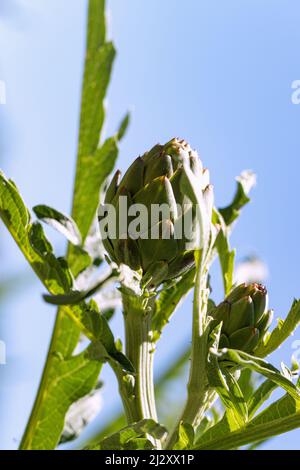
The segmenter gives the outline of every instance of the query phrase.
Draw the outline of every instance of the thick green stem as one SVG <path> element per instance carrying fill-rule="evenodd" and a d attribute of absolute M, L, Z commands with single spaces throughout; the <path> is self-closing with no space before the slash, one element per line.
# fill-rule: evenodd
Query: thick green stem
<path fill-rule="evenodd" d="M 198 393 L 194 393 L 190 394 L 186 403 L 184 409 L 181 419 L 181 421 L 191 424 L 195 427 L 199 425 L 204 415 L 208 409 L 212 406 L 215 401 L 217 397 L 216 391 L 207 385 L 209 384 L 203 384 L 200 391 L 198 389 Z"/>
<path fill-rule="evenodd" d="M 136 297 L 123 295 L 123 300 L 125 331 L 126 354 L 132 363 L 135 369 L 135 375 L 123 374 L 115 370 L 118 379 L 120 392 L 127 418 L 129 424 L 145 419 L 152 419 L 157 421 L 153 376 L 154 344 L 152 340 L 152 324 L 153 302 L 149 301 L 145 310 L 142 299 Z M 155 441 L 156 448 L 160 448 L 160 441 Z"/>
<path fill-rule="evenodd" d="M 184 422 L 196 426 L 199 424 L 214 396 L 214 393 L 209 386 L 206 371 L 207 349 L 207 338 L 208 332 L 206 316 L 207 308 L 207 276 L 206 271 L 203 267 L 200 254 L 198 262 L 198 268 L 196 274 L 194 293 L 193 314 L 192 348 L 191 357 L 191 363 L 189 380 L 187 390 L 188 394 L 186 403 L 182 414 L 178 423 Z M 177 439 L 179 425 L 177 425 L 174 431 L 171 435 L 166 446 L 167 449 L 172 449 Z"/>

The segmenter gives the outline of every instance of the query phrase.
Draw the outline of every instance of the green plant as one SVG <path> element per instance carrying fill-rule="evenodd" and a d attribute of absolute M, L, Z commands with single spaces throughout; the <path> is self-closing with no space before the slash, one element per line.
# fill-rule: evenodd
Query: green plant
<path fill-rule="evenodd" d="M 253 175 L 244 172 L 237 180 L 237 191 L 231 204 L 219 210 L 213 207 L 213 191 L 196 153 L 183 141 L 176 139 L 162 146 L 158 145 L 134 162 L 120 183 L 118 171 L 107 189 L 106 183 L 115 165 L 119 142 L 125 134 L 130 117 L 125 117 L 115 135 L 98 143 L 104 120 L 103 102 L 109 82 L 115 52 L 112 44 L 105 40 L 105 0 L 90 0 L 85 71 L 84 75 L 76 177 L 74 186 L 72 218 L 41 204 L 33 209 L 37 218 L 59 230 L 70 241 L 65 258 L 56 257 L 39 221 L 33 221 L 16 185 L 0 173 L 0 216 L 20 249 L 48 292 L 43 298 L 59 308 L 50 347 L 36 400 L 21 443 L 20 449 L 55 449 L 59 443 L 77 437 L 78 431 L 63 433 L 65 420 L 70 406 L 90 399 L 99 384 L 99 375 L 103 364 L 107 361 L 116 375 L 124 408 L 92 443 L 87 444 L 87 449 L 235 449 L 243 445 L 256 443 L 300 426 L 300 389 L 294 382 L 295 366 L 291 370 L 283 364 L 281 372 L 264 359 L 287 339 L 300 322 L 300 301 L 294 301 L 288 316 L 269 333 L 271 314 L 266 308 L 266 290 L 256 284 L 233 286 L 235 251 L 230 249 L 229 237 L 242 208 L 250 201 L 248 195 L 253 182 Z M 128 238 L 133 215 L 127 220 L 124 231 L 115 238 L 101 239 L 96 226 L 101 187 L 105 204 L 111 203 L 120 215 L 120 196 L 126 196 L 128 203 L 141 203 L 148 208 L 151 204 L 166 203 L 171 210 L 167 217 L 159 215 L 157 238 L 143 238 L 143 232 L 136 237 Z M 193 288 L 194 293 L 192 339 L 191 351 L 183 351 L 155 385 L 153 378 L 153 362 L 156 345 L 180 302 Z M 188 361 L 189 355 L 191 359 L 186 401 L 178 422 L 160 423 L 156 408 L 157 395 Z M 217 307 L 213 302 L 209 285 L 209 271 L 216 258 L 220 263 L 224 285 L 224 301 Z M 119 301 L 121 296 L 125 327 L 125 348 L 115 339 L 109 324 L 115 304 L 111 299 Z M 191 237 L 176 238 L 178 222 L 184 219 L 183 214 L 190 215 Z M 286 394 L 260 411 L 273 391 L 280 386 Z M 89 339 L 89 345 L 79 354 L 74 352 L 82 333 Z M 96 303 L 95 294 L 105 293 L 108 288 L 111 294 L 108 302 Z M 261 384 L 253 386 L 248 370 L 266 378 Z M 176 204 L 186 202 L 184 213 L 178 214 Z M 223 406 L 221 414 L 214 406 L 218 396 Z M 109 269 L 104 273 L 100 268 L 107 260 Z M 101 243 L 106 247 L 109 258 L 105 257 Z M 106 216 L 105 210 L 101 215 L 101 223 Z M 169 234 L 164 238 L 166 226 Z"/>

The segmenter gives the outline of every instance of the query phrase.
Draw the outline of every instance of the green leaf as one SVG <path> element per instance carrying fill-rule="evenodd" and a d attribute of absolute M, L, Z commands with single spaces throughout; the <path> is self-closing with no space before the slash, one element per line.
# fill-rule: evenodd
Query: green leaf
<path fill-rule="evenodd" d="M 167 432 L 165 428 L 149 418 L 144 420 L 126 427 L 114 434 L 101 441 L 99 444 L 87 447 L 86 450 L 134 450 L 153 449 L 153 445 L 147 436 L 150 436 L 155 439 L 162 439 L 166 436 Z"/>
<path fill-rule="evenodd" d="M 167 289 L 163 289 L 156 301 L 155 312 L 153 318 L 153 324 L 152 329 L 154 336 L 154 340 L 157 341 L 161 335 L 162 331 L 164 327 L 169 321 L 172 315 L 179 304 L 184 298 L 192 288 L 194 283 L 195 271 L 193 270 L 186 274 L 176 283 Z"/>
<path fill-rule="evenodd" d="M 230 430 L 234 430 L 244 426 L 248 419 L 248 411 L 246 402 L 239 386 L 233 375 L 225 369 L 221 369 L 218 363 L 217 357 L 210 353 L 207 373 L 210 386 L 216 390 L 222 402 L 227 410 L 227 417 Z"/>
<path fill-rule="evenodd" d="M 82 247 L 73 245 L 70 245 L 69 249 L 68 258 L 69 264 L 72 268 L 72 273 L 74 277 L 75 278 L 89 267 L 92 263 L 92 259 L 88 252 L 83 249 Z"/>
<path fill-rule="evenodd" d="M 89 0 L 89 9 L 87 31 L 87 46 L 86 44 L 87 56 L 86 61 L 92 62 L 98 49 L 105 43 L 106 33 L 105 3 L 105 0 Z"/>
<path fill-rule="evenodd" d="M 72 279 L 66 261 L 55 257 L 51 245 L 45 236 L 40 223 L 31 224 L 29 214 L 15 185 L 0 174 L 0 214 L 7 227 L 14 237 L 20 248 L 31 265 L 49 291 L 55 294 L 69 290 L 72 285 Z M 95 306 L 88 307 L 83 302 L 81 305 L 65 308 L 63 312 L 69 315 L 76 324 L 91 340 L 95 341 L 103 347 L 107 356 L 118 362 L 124 369 L 133 372 L 133 367 L 126 357 L 116 349 L 113 336 L 106 320 L 96 311 Z M 39 417 L 32 415 L 32 419 L 35 419 L 35 426 L 39 427 L 38 431 L 34 434 L 30 421 L 22 444 L 22 448 L 35 445 L 39 448 L 48 448 L 49 443 L 58 443 L 60 435 L 56 433 L 61 430 L 61 425 L 48 430 L 50 436 L 46 439 L 40 428 Z M 59 376 L 55 368 L 44 380 L 47 387 L 51 389 L 52 381 L 56 377 L 55 382 Z M 65 347 L 60 350 L 57 346 L 55 353 L 64 359 Z M 43 399 L 59 400 L 58 396 L 50 397 L 43 391 Z M 81 380 L 80 376 L 70 374 L 69 380 Z M 42 412 L 49 410 L 47 401 Z M 100 371 L 94 364 L 93 371 Z M 89 364 L 86 357 L 84 364 Z M 62 412 L 68 411 L 65 406 Z M 63 414 L 61 421 L 65 418 Z M 72 349 L 67 352 L 72 353 Z M 53 360 L 53 351 L 51 355 Z"/>
<path fill-rule="evenodd" d="M 103 145 L 95 151 L 94 155 L 87 155 L 80 158 L 80 166 L 78 163 L 74 199 L 73 216 L 77 223 L 82 235 L 83 240 L 85 240 L 95 216 L 99 202 L 101 186 L 106 179 L 113 170 L 118 153 L 117 141 L 115 137 L 111 137 L 105 141 Z"/>
<path fill-rule="evenodd" d="M 64 260 L 56 258 L 53 252 L 51 245 L 45 236 L 42 226 L 38 223 L 31 224 L 29 212 L 24 203 L 14 183 L 7 179 L 2 172 L 0 174 L 0 216 L 30 265 L 49 291 L 54 294 L 59 294 L 69 290 L 72 286 L 72 278 Z"/>
<path fill-rule="evenodd" d="M 68 299 L 68 294 L 59 294 L 61 292 L 65 292 L 71 289 L 73 281 L 65 259 L 57 259 L 53 253 L 52 246 L 46 238 L 40 223 L 30 224 L 30 219 L 25 206 L 14 184 L 12 184 L 2 175 L 0 175 L 0 206 L 1 216 L 4 215 L 4 221 L 10 231 L 14 236 L 20 248 L 35 271 L 39 276 L 44 285 L 54 294 L 58 293 L 58 299 Z M 116 350 L 113 336 L 105 319 L 96 309 L 94 304 L 92 309 L 83 302 L 81 304 L 65 308 L 64 312 L 70 317 L 87 337 L 93 341 L 102 341 L 108 355 L 119 362 L 124 366 L 132 371 L 132 366 L 130 366 L 128 361 L 121 353 Z M 99 284 L 87 293 L 90 295 L 101 287 Z M 77 293 L 77 303 L 81 298 L 83 293 Z M 76 295 L 74 292 L 69 294 L 72 299 Z M 56 296 L 49 296 L 50 300 Z M 27 216 L 22 217 L 23 214 Z"/>
<path fill-rule="evenodd" d="M 255 390 L 256 386 L 256 381 L 254 378 L 253 370 L 252 372 L 250 369 L 244 369 L 240 372 L 240 376 L 238 382 L 246 401 L 248 402 L 252 396 Z"/>
<path fill-rule="evenodd" d="M 191 424 L 181 422 L 179 426 L 177 440 L 173 447 L 172 446 L 172 450 L 185 450 L 189 449 L 193 446 L 194 440 L 195 435 L 193 427 Z"/>
<path fill-rule="evenodd" d="M 50 374 L 48 378 L 47 387 L 44 388 L 43 395 L 43 401 L 44 405 L 37 419 L 35 432 L 31 432 L 30 421 L 28 427 L 28 431 L 26 434 L 26 447 L 37 450 L 41 450 L 54 449 L 59 442 L 59 438 L 63 430 L 65 416 L 71 404 L 89 393 L 91 389 L 95 386 L 102 366 L 101 362 L 91 361 L 85 357 L 85 352 L 81 354 L 67 359 L 62 359 L 59 355 L 53 356 L 52 361 L 53 366 Z"/>
<path fill-rule="evenodd" d="M 195 442 L 198 442 L 199 438 L 218 422 L 220 421 L 220 418 L 219 413 L 216 413 L 216 417 L 213 415 L 212 417 L 210 416 L 204 416 L 196 429 L 195 436 L 196 434 Z M 217 411 L 215 407 L 209 411 L 213 411 L 214 415 Z"/>
<path fill-rule="evenodd" d="M 41 224 L 37 223 L 31 224 L 29 214 L 15 185 L 9 181 L 1 173 L 0 178 L 0 211 L 1 217 L 18 244 L 28 261 L 48 290 L 54 294 L 67 291 L 72 285 L 72 279 L 66 261 L 55 257 L 51 245 L 45 236 Z M 70 317 L 91 340 L 103 341 L 107 354 L 123 366 L 132 370 L 127 359 L 121 353 L 116 350 L 113 337 L 105 320 L 93 309 L 89 309 L 84 305 L 65 308 L 62 312 Z M 51 397 L 43 391 L 43 402 L 46 406 L 41 409 L 41 415 L 32 415 L 22 444 L 22 448 L 51 448 L 49 443 L 57 443 L 60 437 L 57 433 L 61 431 L 64 414 L 61 415 L 57 426 L 49 428 L 45 431 L 40 423 L 44 414 L 49 411 L 47 400 L 59 402 L 60 396 Z M 75 337 L 70 336 L 64 319 L 62 323 L 63 331 L 61 338 L 61 343 L 51 350 L 51 358 L 55 363 L 54 354 L 62 358 L 68 359 L 68 355 L 72 353 L 74 340 L 77 342 L 77 333 L 75 329 Z M 53 380 L 59 380 L 59 369 L 56 364 L 55 370 L 49 372 L 43 380 L 44 387 L 51 389 Z M 89 361 L 85 357 L 84 364 L 89 372 L 92 367 L 94 383 L 101 368 L 96 365 L 89 366 Z M 77 369 L 74 369 L 74 377 L 72 370 L 68 379 L 75 382 L 81 380 L 81 372 L 77 374 Z M 32 420 L 35 420 L 36 432 L 31 428 Z M 67 407 L 59 409 L 65 414 Z M 65 344 L 65 338 L 68 334 L 69 341 Z M 59 389 L 53 387 L 54 393 Z M 47 440 L 44 436 L 49 433 Z"/>
<path fill-rule="evenodd" d="M 248 403 L 249 418 L 252 418 L 263 404 L 268 400 L 275 389 L 277 389 L 278 385 L 272 381 L 271 380 L 267 380 L 262 383 L 249 400 Z"/>
<path fill-rule="evenodd" d="M 235 434 L 231 431 L 230 418 L 227 412 L 225 412 L 223 418 L 218 422 L 202 434 L 200 436 L 195 442 L 194 449 L 198 449 L 205 450 L 216 441 L 220 442 L 226 436 Z M 239 427 L 234 429 L 240 429 Z"/>
<path fill-rule="evenodd" d="M 227 410 L 228 423 L 231 430 L 242 427 L 248 421 L 248 411 L 246 402 L 238 383 L 235 378 L 233 372 L 227 370 L 221 362 L 219 365 L 218 356 L 218 350 L 221 332 L 222 330 L 222 322 L 214 328 L 209 337 L 209 352 L 207 360 L 207 376 L 210 387 L 216 390 L 222 402 Z"/>
<path fill-rule="evenodd" d="M 225 296 L 229 293 L 232 288 L 233 284 L 234 265 L 235 255 L 235 250 L 231 250 L 229 240 L 229 233 L 228 229 L 225 225 L 219 213 L 215 209 L 213 215 L 213 220 L 215 224 L 218 224 L 219 228 L 218 234 L 215 241 L 215 247 L 218 253 L 222 273 Z"/>
<path fill-rule="evenodd" d="M 86 55 L 82 99 L 78 153 L 72 216 L 78 226 L 84 241 L 92 223 L 98 203 L 100 187 L 103 182 L 113 167 L 117 154 L 116 138 L 109 139 L 98 149 L 99 140 L 104 118 L 104 109 L 103 102 L 110 77 L 113 59 L 115 54 L 113 46 L 105 41 L 105 0 L 89 0 L 89 6 Z M 69 306 L 59 308 L 56 323 L 40 388 L 34 405 L 29 423 L 21 444 L 21 449 L 32 449 L 36 446 L 43 448 L 45 436 L 51 436 L 51 443 L 58 442 L 60 430 L 45 422 L 44 429 L 40 428 L 39 423 L 48 406 L 49 396 L 45 391 L 51 388 L 56 381 L 56 363 L 54 359 L 57 354 L 67 358 L 72 354 L 78 342 L 80 334 L 80 327 L 69 314 L 75 315 L 73 311 Z M 75 262 L 73 248 L 69 248 L 67 257 L 71 271 L 76 276 L 84 263 L 80 260 L 79 267 Z M 80 376 L 74 371 L 74 380 L 80 380 Z M 23 212 L 24 226 L 26 221 L 27 214 Z M 64 289 L 51 294 L 65 293 Z"/>
<path fill-rule="evenodd" d="M 95 302 L 93 300 L 88 304 L 82 302 L 72 307 L 67 305 L 64 310 L 77 325 L 81 331 L 92 341 L 92 343 L 87 350 L 87 356 L 92 360 L 97 360 L 104 362 L 111 359 L 119 363 L 124 370 L 133 373 L 134 369 L 128 358 L 121 352 L 117 349 L 114 337 L 105 316 L 101 315 Z"/>
<path fill-rule="evenodd" d="M 241 351 L 230 349 L 226 349 L 221 352 L 217 353 L 219 358 L 225 359 L 230 362 L 228 363 L 233 365 L 237 365 L 248 368 L 264 376 L 282 388 L 295 399 L 300 399 L 300 389 L 294 385 L 291 381 L 281 374 L 280 371 L 270 364 L 257 357 L 253 356 Z"/>
<path fill-rule="evenodd" d="M 131 114 L 127 113 L 124 118 L 121 122 L 121 123 L 118 130 L 117 137 L 118 141 L 122 140 L 124 137 L 127 131 L 128 127 L 130 123 L 130 115 Z"/>
<path fill-rule="evenodd" d="M 98 282 L 93 286 L 85 291 L 80 291 L 74 290 L 66 294 L 60 294 L 55 296 L 44 294 L 43 297 L 46 302 L 56 306 L 63 305 L 74 305 L 79 303 L 89 297 L 90 297 L 100 290 L 108 281 L 116 277 L 116 273 L 112 272 L 106 277 Z"/>
<path fill-rule="evenodd" d="M 103 102 L 105 97 L 110 78 L 113 63 L 115 56 L 115 50 L 112 42 L 103 42 L 100 46 L 87 52 L 82 94 L 81 111 L 78 155 L 85 156 L 89 156 L 94 155 L 98 148 L 100 137 L 100 133 L 103 126 L 105 115 L 104 106 Z"/>
<path fill-rule="evenodd" d="M 75 245 L 81 245 L 81 236 L 78 228 L 74 220 L 70 217 L 57 211 L 57 210 L 45 205 L 38 205 L 33 208 L 33 210 L 36 216 L 42 221 L 46 223 L 51 226 L 66 237 L 69 242 Z"/>
<path fill-rule="evenodd" d="M 300 323 L 300 300 L 294 300 L 290 310 L 285 320 L 279 320 L 276 328 L 270 334 L 265 337 L 263 344 L 256 349 L 255 354 L 260 357 L 264 357 L 268 355 L 277 349 L 294 331 Z"/>
<path fill-rule="evenodd" d="M 241 209 L 250 201 L 248 195 L 250 191 L 256 183 L 256 177 L 254 173 L 250 171 L 244 171 L 240 176 L 236 178 L 237 182 L 237 188 L 233 200 L 230 205 L 226 207 L 219 210 L 224 220 L 226 225 L 229 226 L 239 217 Z"/>
<path fill-rule="evenodd" d="M 292 430 L 300 427 L 300 400 L 295 400 L 290 395 L 286 395 L 270 405 L 267 409 L 263 411 L 245 426 L 242 430 L 230 433 L 226 427 L 223 420 L 211 429 L 201 437 L 194 447 L 195 450 L 220 450 L 235 449 L 250 443 L 263 441 L 272 437 Z"/>

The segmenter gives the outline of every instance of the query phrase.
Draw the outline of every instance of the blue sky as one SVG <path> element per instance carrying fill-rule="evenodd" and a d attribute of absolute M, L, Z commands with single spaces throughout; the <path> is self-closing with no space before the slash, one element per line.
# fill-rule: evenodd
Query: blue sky
<path fill-rule="evenodd" d="M 118 52 L 107 102 L 107 133 L 113 132 L 125 111 L 132 110 L 132 122 L 127 136 L 122 145 L 119 166 L 124 170 L 132 159 L 159 141 L 164 142 L 176 135 L 187 139 L 199 152 L 204 163 L 210 170 L 218 205 L 226 205 L 232 196 L 235 177 L 244 169 L 253 169 L 258 175 L 258 184 L 253 193 L 252 202 L 243 213 L 232 238 L 232 245 L 238 249 L 238 259 L 253 253 L 261 256 L 268 266 L 270 273 L 267 283 L 275 316 L 285 316 L 293 297 L 300 297 L 299 273 L 300 259 L 299 244 L 299 142 L 300 107 L 291 102 L 291 83 L 300 77 L 299 42 L 300 6 L 298 0 L 225 0 L 176 0 L 126 1 L 110 0 L 108 4 L 109 32 L 115 43 Z M 1 0 L 0 13 L 0 80 L 6 81 L 7 105 L 0 107 L 1 133 L 1 165 L 7 174 L 13 177 L 30 207 L 39 203 L 46 203 L 69 213 L 75 161 L 80 89 L 84 48 L 86 0 Z M 1 247 L 0 276 L 4 279 L 16 273 L 25 273 L 29 283 L 1 307 L 0 338 L 7 343 L 7 366 L 0 366 L 1 386 L 0 418 L 3 425 L 0 430 L 0 448 L 13 448 L 17 446 L 30 409 L 41 370 L 54 317 L 53 308 L 44 305 L 41 299 L 42 287 L 34 278 L 4 229 L 0 225 Z M 158 352 L 158 362 L 166 364 L 177 346 L 189 340 L 191 302 L 189 298 L 166 332 Z M 299 448 L 300 430 L 271 440 L 264 448 Z M 277 365 L 282 360 L 289 362 L 297 332 L 273 358 Z M 64 253 L 64 241 L 49 231 L 59 254 Z M 116 400 L 111 386 L 103 390 L 111 409 Z M 220 281 L 215 280 L 215 298 L 221 298 Z M 108 383 L 113 378 L 106 367 L 105 374 Z M 120 322 L 114 321 L 115 329 L 121 334 Z"/>

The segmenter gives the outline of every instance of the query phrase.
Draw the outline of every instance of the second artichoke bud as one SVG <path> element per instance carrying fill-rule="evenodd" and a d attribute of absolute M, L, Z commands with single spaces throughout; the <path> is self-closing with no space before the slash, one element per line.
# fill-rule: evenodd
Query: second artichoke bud
<path fill-rule="evenodd" d="M 233 289 L 223 302 L 216 307 L 209 313 L 214 319 L 213 326 L 223 321 L 219 346 L 221 348 L 227 348 L 241 350 L 248 353 L 253 353 L 262 340 L 272 321 L 273 317 L 273 312 L 268 309 L 268 296 L 266 288 L 260 284 L 254 283 L 252 284 L 242 284 Z"/>
<path fill-rule="evenodd" d="M 118 264 L 127 264 L 131 269 L 141 272 L 145 281 L 154 288 L 167 280 L 175 278 L 183 274 L 194 266 L 194 253 L 197 228 L 196 209 L 184 191 L 182 181 L 187 175 L 190 170 L 197 179 L 197 187 L 202 189 L 205 206 L 210 215 L 212 210 L 212 188 L 209 184 L 209 172 L 203 168 L 197 152 L 193 151 L 187 142 L 175 138 L 164 145 L 156 145 L 151 150 L 135 160 L 121 179 L 119 170 L 114 176 L 107 190 L 105 198 L 105 205 L 111 205 L 116 212 L 117 228 L 115 237 L 110 234 L 106 237 L 102 236 L 104 245 L 111 259 Z M 133 219 L 129 209 L 137 205 L 141 205 L 146 209 L 148 229 L 138 236 L 131 236 L 130 225 Z M 120 205 L 126 197 L 129 217 L 121 229 L 121 220 L 124 210 Z M 184 216 L 189 213 L 190 217 L 188 230 L 183 230 L 179 236 L 178 230 Z M 169 210 L 162 210 L 156 223 L 152 223 L 153 207 L 162 206 Z M 99 217 L 101 229 L 103 215 Z M 179 207 L 184 207 L 181 213 Z"/>

